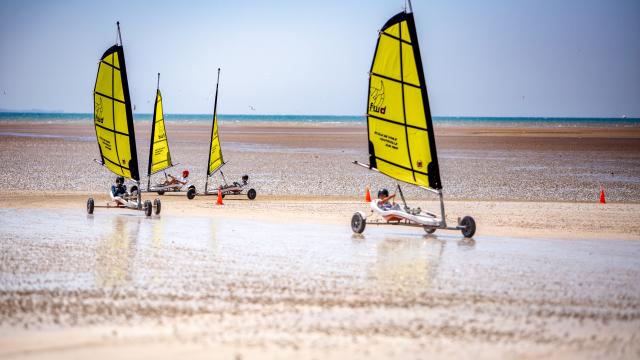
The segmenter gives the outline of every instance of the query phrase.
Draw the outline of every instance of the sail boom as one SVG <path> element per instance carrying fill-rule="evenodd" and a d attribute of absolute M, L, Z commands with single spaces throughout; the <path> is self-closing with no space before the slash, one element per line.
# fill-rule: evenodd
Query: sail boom
<path fill-rule="evenodd" d="M 362 163 L 358 161 L 353 161 L 353 164 L 363 167 L 376 172 L 380 173 L 380 171 L 376 168 L 370 166 L 372 165 Z M 436 194 L 440 194 L 441 190 L 428 187 L 422 186 L 419 185 L 418 187 Z M 415 185 L 411 183 L 407 183 L 413 185 Z"/>
<path fill-rule="evenodd" d="M 157 174 L 157 173 L 165 171 L 170 168 L 174 167 L 178 165 L 180 165 L 180 163 L 176 163 L 164 168 L 153 172 L 150 174 L 147 175 L 150 176 Z"/>
<path fill-rule="evenodd" d="M 223 163 L 217 167 L 209 174 L 208 173 L 208 177 L 210 177 L 214 175 L 215 175 L 215 173 L 221 170 L 223 166 L 227 164 L 229 162 L 225 162 Z"/>

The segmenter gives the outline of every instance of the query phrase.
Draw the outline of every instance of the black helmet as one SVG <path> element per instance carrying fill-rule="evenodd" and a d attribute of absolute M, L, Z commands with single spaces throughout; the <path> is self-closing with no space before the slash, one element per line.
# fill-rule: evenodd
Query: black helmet
<path fill-rule="evenodd" d="M 245 174 L 245 175 L 242 176 L 242 180 L 245 184 L 246 183 L 248 182 L 249 176 Z"/>
<path fill-rule="evenodd" d="M 389 195 L 389 191 L 385 188 L 383 188 L 378 191 L 378 198 L 384 197 L 388 197 Z"/>
<path fill-rule="evenodd" d="M 124 177 L 120 176 L 116 177 L 116 184 L 124 184 Z"/>

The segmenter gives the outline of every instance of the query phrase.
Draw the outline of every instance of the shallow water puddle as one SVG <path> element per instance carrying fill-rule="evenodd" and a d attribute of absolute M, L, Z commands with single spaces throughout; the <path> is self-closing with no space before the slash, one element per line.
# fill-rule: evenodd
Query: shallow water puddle
<path fill-rule="evenodd" d="M 88 216 L 80 211 L 11 210 L 3 209 L 0 213 L 0 254 L 2 258 L 0 285 L 1 290 L 38 289 L 82 289 L 118 287 L 197 291 L 198 284 L 258 281 L 267 285 L 311 289 L 315 286 L 323 288 L 328 284 L 364 291 L 372 290 L 407 295 L 433 291 L 441 292 L 502 293 L 538 298 L 583 296 L 596 298 L 628 295 L 640 297 L 640 243 L 627 241 L 584 241 L 490 238 L 462 239 L 457 232 L 443 232 L 434 236 L 424 235 L 420 229 L 395 227 L 368 227 L 363 235 L 354 235 L 347 226 L 304 224 L 278 224 L 258 221 L 166 216 L 147 218 L 137 213 L 126 214 L 103 212 Z"/>
<path fill-rule="evenodd" d="M 391 343 L 404 338 L 416 350 L 438 342 L 465 354 L 468 344 L 496 344 L 510 354 L 512 344 L 526 343 L 525 348 L 543 354 L 560 349 L 572 352 L 595 352 L 605 357 L 622 357 L 639 351 L 637 344 L 640 322 L 640 241 L 582 241 L 492 238 L 463 239 L 456 231 L 426 237 L 419 228 L 368 227 L 363 235 L 353 235 L 346 219 L 345 225 L 283 224 L 256 221 L 168 216 L 146 218 L 137 212 L 102 211 L 90 217 L 81 210 L 65 210 L 1 209 L 0 214 L 0 325 L 29 329 L 53 326 L 71 327 L 99 324 L 164 324 L 174 328 L 192 328 L 195 341 L 268 344 L 278 341 L 312 348 L 325 345 L 354 346 L 360 338 L 386 339 Z"/>

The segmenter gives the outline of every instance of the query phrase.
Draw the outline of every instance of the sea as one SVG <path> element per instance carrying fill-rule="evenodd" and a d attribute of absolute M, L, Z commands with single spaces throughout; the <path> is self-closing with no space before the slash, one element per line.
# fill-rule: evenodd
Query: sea
<path fill-rule="evenodd" d="M 433 120 L 435 126 L 491 126 L 514 127 L 530 126 L 543 127 L 570 127 L 593 126 L 629 127 L 640 127 L 640 118 L 616 117 L 594 118 L 568 117 L 480 117 L 458 116 L 434 116 Z M 218 118 L 221 124 L 264 123 L 280 123 L 364 125 L 366 121 L 365 116 L 340 115 L 267 115 L 245 114 L 219 114 Z M 93 120 L 93 113 L 36 112 L 0 112 L 0 121 L 7 122 L 15 121 L 22 122 L 68 123 L 88 122 Z M 166 122 L 185 123 L 209 123 L 212 118 L 212 114 L 165 114 Z M 145 122 L 151 122 L 152 114 L 134 113 L 134 121 Z"/>

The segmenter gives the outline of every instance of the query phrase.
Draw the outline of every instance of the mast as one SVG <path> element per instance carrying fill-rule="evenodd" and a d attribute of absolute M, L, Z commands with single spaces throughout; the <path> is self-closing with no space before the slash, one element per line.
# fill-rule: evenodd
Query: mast
<path fill-rule="evenodd" d="M 121 33 L 120 28 L 119 21 L 117 21 L 117 33 L 120 46 L 124 45 L 122 43 Z"/>
<path fill-rule="evenodd" d="M 211 150 L 213 135 L 215 127 L 216 118 L 217 112 L 217 105 L 218 93 L 219 81 L 220 69 L 219 67 L 217 73 L 216 90 L 214 99 L 214 103 L 213 118 L 210 139 L 210 146 L 207 167 L 207 175 L 205 183 L 205 194 L 207 193 L 209 177 L 211 175 L 209 172 L 209 168 L 211 157 Z"/>
<path fill-rule="evenodd" d="M 150 180 L 152 165 L 152 159 L 154 140 L 155 136 L 156 118 L 157 105 L 159 89 L 160 74 L 158 71 L 157 78 L 157 87 L 156 98 L 154 102 L 154 109 L 151 126 L 152 126 L 150 138 L 149 153 L 148 169 L 147 173 L 148 177 L 147 192 L 150 188 Z"/>
<path fill-rule="evenodd" d="M 130 123 L 131 129 L 130 141 L 132 141 L 135 145 L 135 138 L 133 124 L 133 113 L 131 109 L 130 98 L 128 87 L 128 77 L 126 77 L 126 68 L 124 58 L 123 44 L 122 39 L 119 21 L 116 22 L 117 28 L 118 38 L 120 45 L 122 53 L 121 66 L 121 70 L 127 80 L 125 84 L 122 85 L 125 86 L 122 90 L 126 93 L 125 98 L 129 98 L 129 104 L 127 104 L 126 109 L 127 115 L 130 116 L 128 123 Z M 138 209 L 142 209 L 142 205 L 140 193 L 141 192 L 139 174 L 138 179 L 134 179 L 135 182 L 138 189 L 137 200 L 137 205 Z M 137 154 L 131 153 L 132 159 L 135 157 L 136 172 L 138 172 L 137 165 Z"/>

